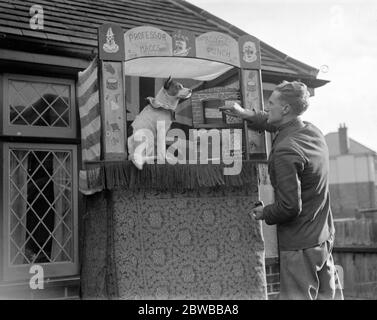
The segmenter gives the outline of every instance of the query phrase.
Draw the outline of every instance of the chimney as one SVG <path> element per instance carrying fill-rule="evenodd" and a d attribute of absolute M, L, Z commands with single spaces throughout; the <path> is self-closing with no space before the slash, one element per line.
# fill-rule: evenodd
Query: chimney
<path fill-rule="evenodd" d="M 349 141 L 347 132 L 347 128 L 344 122 L 343 126 L 341 123 L 338 130 L 339 144 L 340 154 L 347 154 L 349 151 Z"/>

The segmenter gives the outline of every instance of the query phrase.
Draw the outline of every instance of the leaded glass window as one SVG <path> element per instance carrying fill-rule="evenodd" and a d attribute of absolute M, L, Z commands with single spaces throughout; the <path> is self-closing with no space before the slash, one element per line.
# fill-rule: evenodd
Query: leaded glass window
<path fill-rule="evenodd" d="M 52 84 L 48 83 L 14 80 L 9 80 L 9 122 L 13 124 L 35 126 L 60 127 L 68 127 L 71 121 L 69 112 L 70 108 L 70 86 L 62 84 Z"/>
<path fill-rule="evenodd" d="M 15 267 L 28 266 L 32 264 L 53 264 L 60 263 L 77 264 L 76 240 L 77 234 L 75 227 L 77 222 L 75 209 L 77 205 L 77 184 L 76 173 L 77 167 L 75 163 L 76 153 L 76 147 L 65 145 L 50 145 L 32 144 L 28 145 L 16 143 L 5 144 L 3 151 L 6 161 L 4 168 L 4 176 L 7 181 L 4 194 L 5 205 L 8 213 L 6 221 L 7 235 L 7 264 L 10 268 Z"/>
<path fill-rule="evenodd" d="M 21 136 L 40 136 L 61 137 L 74 138 L 76 134 L 75 128 L 76 124 L 74 108 L 75 94 L 73 81 L 62 79 L 53 79 L 41 77 L 36 77 L 13 75 L 6 75 L 4 78 L 5 107 L 3 120 L 4 132 L 5 134 Z"/>
<path fill-rule="evenodd" d="M 72 261 L 72 237 L 73 233 L 72 218 L 72 154 L 68 151 L 57 151 L 9 149 L 9 167 L 10 191 L 9 195 L 10 211 L 10 261 L 12 265 L 17 264 L 41 263 L 63 261 Z"/>

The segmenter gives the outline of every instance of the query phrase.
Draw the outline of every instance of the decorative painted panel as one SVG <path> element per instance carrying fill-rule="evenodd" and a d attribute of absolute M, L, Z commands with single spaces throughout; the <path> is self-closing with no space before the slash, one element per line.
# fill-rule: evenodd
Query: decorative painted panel
<path fill-rule="evenodd" d="M 263 111 L 263 102 L 261 86 L 261 78 L 260 71 L 256 70 L 241 70 L 242 80 L 243 107 L 250 110 Z M 267 154 L 266 151 L 266 141 L 265 132 L 258 132 L 247 128 L 247 151 L 250 157 L 256 156 L 265 159 Z"/>
<path fill-rule="evenodd" d="M 123 89 L 124 81 L 122 62 L 111 62 L 107 61 L 102 63 L 102 80 L 103 96 L 102 94 L 103 108 L 104 140 L 104 146 L 105 160 L 122 159 L 126 159 L 125 127 L 126 125 L 124 87 Z"/>

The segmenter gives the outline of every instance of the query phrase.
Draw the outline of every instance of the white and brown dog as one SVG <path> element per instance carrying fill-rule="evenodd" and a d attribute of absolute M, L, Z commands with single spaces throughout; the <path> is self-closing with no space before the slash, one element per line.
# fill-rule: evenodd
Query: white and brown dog
<path fill-rule="evenodd" d="M 155 98 L 148 97 L 149 103 L 136 117 L 131 126 L 133 131 L 127 142 L 128 148 L 129 158 L 140 171 L 146 162 L 152 161 L 165 157 L 165 152 L 160 152 L 166 147 L 165 144 L 161 147 L 157 149 L 157 144 L 164 143 L 166 135 L 172 123 L 175 110 L 180 100 L 187 99 L 191 96 L 192 90 L 184 87 L 181 83 L 175 81 L 170 77 L 165 81 L 164 85 L 157 94 Z M 157 123 L 164 125 L 163 130 L 157 130 Z"/>

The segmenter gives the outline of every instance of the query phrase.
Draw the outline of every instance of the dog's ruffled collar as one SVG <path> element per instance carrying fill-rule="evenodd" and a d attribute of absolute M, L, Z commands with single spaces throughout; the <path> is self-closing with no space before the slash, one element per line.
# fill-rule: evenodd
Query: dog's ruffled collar
<path fill-rule="evenodd" d="M 172 97 L 167 94 L 163 88 L 161 88 L 159 92 L 157 94 L 155 98 L 151 97 L 147 97 L 147 99 L 150 105 L 154 108 L 162 108 L 168 110 L 174 111 L 177 107 L 179 100 L 178 98 Z"/>
<path fill-rule="evenodd" d="M 168 110 L 174 111 L 176 108 L 176 106 L 173 106 L 159 102 L 156 98 L 150 97 L 145 98 L 147 99 L 150 105 L 154 108 L 162 108 Z"/>

